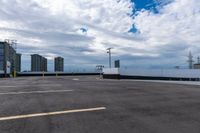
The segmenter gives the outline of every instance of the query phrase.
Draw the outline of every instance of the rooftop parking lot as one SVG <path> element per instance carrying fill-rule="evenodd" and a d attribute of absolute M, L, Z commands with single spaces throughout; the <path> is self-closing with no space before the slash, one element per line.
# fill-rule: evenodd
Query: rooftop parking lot
<path fill-rule="evenodd" d="M 200 133 L 200 86 L 196 85 L 155 82 L 145 81 L 123 80 L 116 80 L 100 79 L 96 76 L 68 76 L 64 77 L 26 77 L 11 79 L 0 79 L 0 133 Z"/>

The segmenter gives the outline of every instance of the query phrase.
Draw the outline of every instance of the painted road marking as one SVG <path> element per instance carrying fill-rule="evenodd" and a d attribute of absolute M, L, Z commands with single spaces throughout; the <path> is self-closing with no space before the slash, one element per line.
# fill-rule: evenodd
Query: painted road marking
<path fill-rule="evenodd" d="M 0 95 L 15 95 L 24 94 L 28 94 L 41 93 L 54 93 L 67 92 L 71 92 L 74 90 L 49 90 L 45 91 L 34 91 L 20 92 L 8 92 L 0 93 Z"/>
<path fill-rule="evenodd" d="M 36 87 L 41 87 L 39 86 L 43 87 L 47 87 L 45 86 L 50 87 L 58 87 L 63 85 L 57 84 L 40 84 L 38 85 L 23 85 L 9 86 L 0 86 L 0 87 L 5 88 L 9 88 L 22 87 L 31 87 L 29 86 Z"/>
<path fill-rule="evenodd" d="M 92 108 L 82 109 L 68 110 L 62 111 L 52 112 L 42 113 L 30 114 L 22 115 L 12 116 L 4 117 L 0 117 L 0 121 L 13 120 L 19 119 L 30 118 L 35 117 L 48 116 L 59 115 L 64 114 L 75 113 L 84 112 L 88 112 L 97 111 L 104 110 L 107 108 L 105 107 L 98 107 L 96 108 Z"/>
<path fill-rule="evenodd" d="M 17 86 L 0 86 L 0 87 L 5 88 L 10 88 L 19 87 Z"/>
<path fill-rule="evenodd" d="M 80 79 L 76 78 L 71 79 L 77 81 Z"/>

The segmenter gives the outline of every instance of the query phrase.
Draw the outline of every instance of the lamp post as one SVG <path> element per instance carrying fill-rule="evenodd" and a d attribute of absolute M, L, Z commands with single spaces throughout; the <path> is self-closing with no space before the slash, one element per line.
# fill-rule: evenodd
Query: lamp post
<path fill-rule="evenodd" d="M 111 49 L 113 48 L 107 48 L 107 52 L 109 55 L 109 68 L 111 68 Z"/>

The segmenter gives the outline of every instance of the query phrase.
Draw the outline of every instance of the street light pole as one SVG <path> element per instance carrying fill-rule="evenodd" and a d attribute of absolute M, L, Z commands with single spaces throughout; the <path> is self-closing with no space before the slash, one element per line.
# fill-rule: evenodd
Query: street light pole
<path fill-rule="evenodd" d="M 111 68 L 111 49 L 113 48 L 109 48 L 108 47 L 107 52 L 109 55 L 109 68 Z"/>

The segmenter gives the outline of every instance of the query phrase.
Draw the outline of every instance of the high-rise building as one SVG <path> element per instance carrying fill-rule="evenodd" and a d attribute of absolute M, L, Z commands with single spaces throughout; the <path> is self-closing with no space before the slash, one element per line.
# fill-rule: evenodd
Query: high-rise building
<path fill-rule="evenodd" d="M 17 53 L 16 56 L 16 72 L 21 72 L 21 54 Z"/>
<path fill-rule="evenodd" d="M 13 74 L 14 76 L 14 72 L 18 70 L 16 69 L 20 70 L 16 67 L 19 66 L 21 67 L 21 59 L 20 57 L 20 62 L 17 61 L 17 56 L 16 51 L 14 47 L 14 46 L 16 43 L 12 41 L 8 40 L 7 40 L 3 42 L 0 42 L 0 71 L 3 72 L 4 77 L 5 76 L 9 76 L 7 75 Z M 21 55 L 20 53 L 19 55 Z"/>
<path fill-rule="evenodd" d="M 46 58 L 41 56 L 42 55 L 34 54 L 32 55 L 31 56 L 31 71 L 34 72 L 44 72 L 42 71 L 46 72 L 47 70 L 47 59 Z"/>
<path fill-rule="evenodd" d="M 13 48 L 13 43 L 9 41 L 8 42 L 6 41 L 4 42 L 0 42 L 0 71 L 2 71 L 4 75 L 5 76 L 10 74 L 14 74 L 14 72 L 15 72 L 17 68 L 16 67 L 16 51 L 14 47 Z M 20 64 L 21 66 L 21 62 L 20 60 Z"/>
<path fill-rule="evenodd" d="M 5 59 L 4 56 L 5 58 L 4 52 L 5 54 L 4 50 L 5 52 L 4 47 L 4 43 L 2 42 L 0 42 L 0 71 L 4 71 L 5 63 L 4 65 L 5 61 Z"/>
<path fill-rule="evenodd" d="M 55 64 L 54 68 L 55 72 L 63 72 L 64 70 L 64 58 L 60 57 L 56 57 L 54 63 L 55 63 L 54 66 Z"/>
<path fill-rule="evenodd" d="M 41 70 L 45 72 L 47 72 L 47 59 L 44 57 L 42 57 L 42 66 Z"/>

